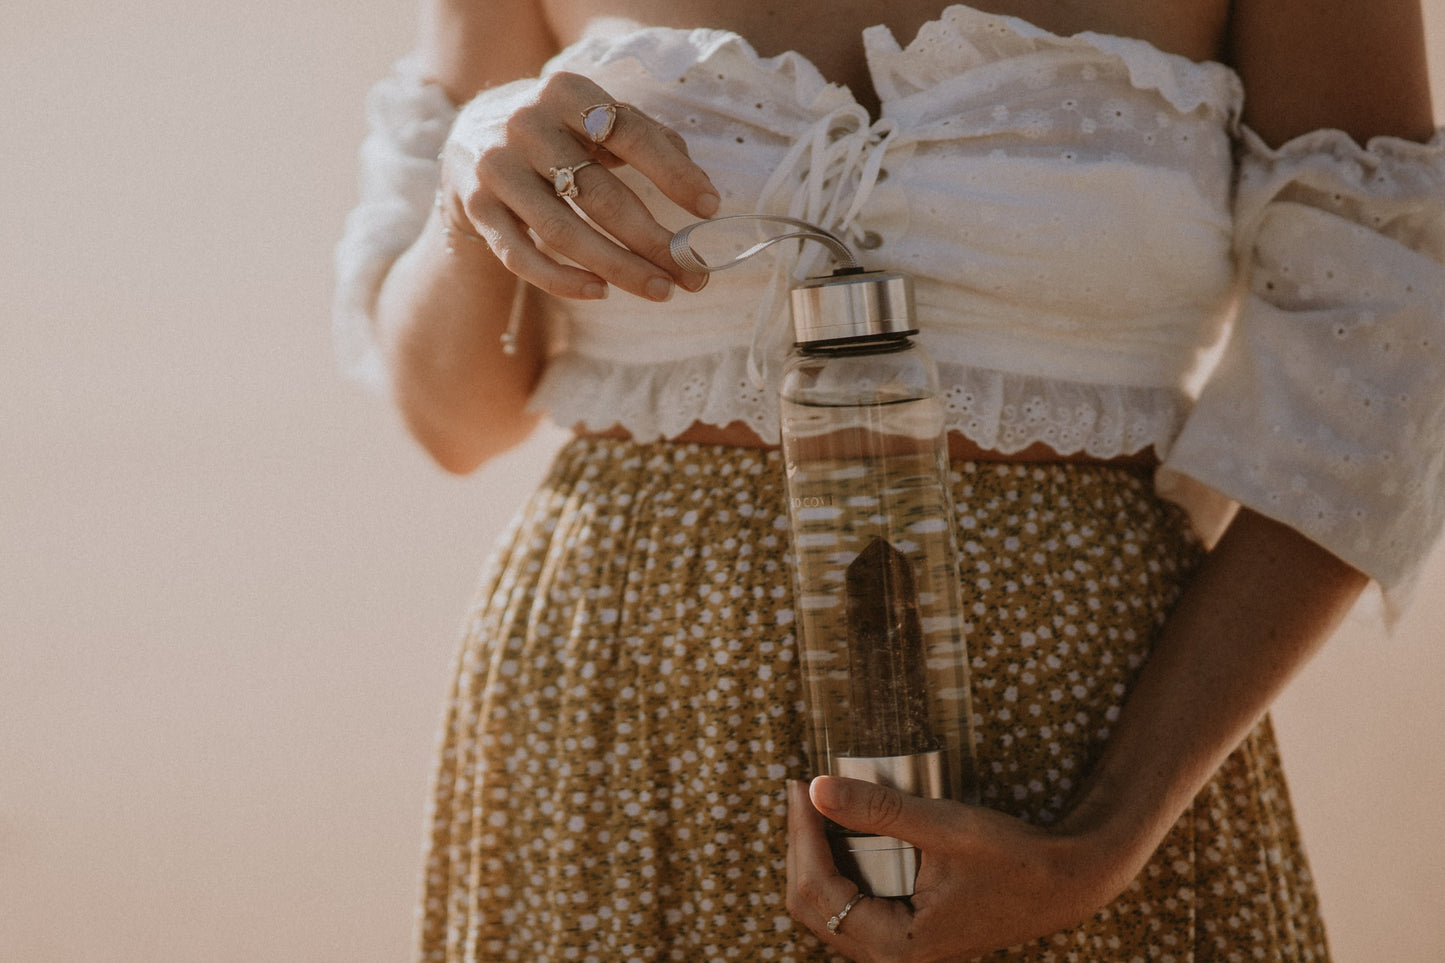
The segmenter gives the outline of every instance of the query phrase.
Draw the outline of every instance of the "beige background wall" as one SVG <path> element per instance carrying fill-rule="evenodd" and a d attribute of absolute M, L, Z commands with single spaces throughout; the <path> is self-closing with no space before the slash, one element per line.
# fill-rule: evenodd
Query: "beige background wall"
<path fill-rule="evenodd" d="M 443 478 L 409 445 L 386 408 L 333 376 L 328 343 L 329 251 L 349 204 L 363 90 L 404 47 L 413 20 L 409 3 L 220 4 L 209 0 L 124 0 L 115 4 L 9 4 L 0 32 L 0 960 L 28 963 L 343 963 L 381 963 L 405 958 L 425 784 L 455 627 L 490 538 L 538 472 L 555 433 L 466 481 Z M 1445 605 L 1427 598 L 1393 642 L 1352 630 L 1309 670 L 1278 713 L 1341 961 L 1433 962 L 1445 943 L 1445 840 L 1439 797 L 1445 786 L 1445 658 L 1437 642 Z M 1441 69 L 1445 70 L 1445 12 L 1430 0 Z M 1436 564 L 1426 594 L 1445 586 L 1445 564 Z"/>

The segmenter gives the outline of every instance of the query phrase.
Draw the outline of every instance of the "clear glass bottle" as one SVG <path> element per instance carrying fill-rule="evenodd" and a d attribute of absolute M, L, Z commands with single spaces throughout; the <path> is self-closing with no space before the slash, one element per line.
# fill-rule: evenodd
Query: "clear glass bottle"
<path fill-rule="evenodd" d="M 977 802 L 969 682 L 945 429 L 935 366 L 916 340 L 910 279 L 905 275 L 851 269 L 804 282 L 791 293 L 796 345 L 781 377 L 781 422 L 795 561 L 796 614 L 814 771 L 883 783 L 916 795 Z M 898 839 L 858 834 L 829 825 L 839 867 L 872 896 L 912 895 L 918 852 Z"/>

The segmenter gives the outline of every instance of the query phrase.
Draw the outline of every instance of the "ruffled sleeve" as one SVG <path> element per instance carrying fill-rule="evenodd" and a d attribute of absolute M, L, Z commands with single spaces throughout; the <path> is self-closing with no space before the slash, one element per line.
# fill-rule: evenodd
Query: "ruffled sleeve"
<path fill-rule="evenodd" d="M 373 321 L 374 303 L 380 284 L 393 262 L 417 239 L 428 217 L 440 174 L 438 156 L 458 112 L 440 86 L 425 81 L 418 61 L 408 56 L 397 63 L 390 74 L 374 86 L 367 97 L 368 135 L 359 149 L 360 199 L 347 218 L 344 233 L 335 251 L 336 287 L 333 302 L 333 333 L 338 362 L 345 373 L 379 390 L 386 383 L 385 363 L 376 340 Z"/>
<path fill-rule="evenodd" d="M 1340 131 L 1318 131 L 1273 150 L 1245 130 L 1236 201 L 1237 252 L 1248 281 L 1231 340 L 1165 461 L 1160 480 L 1166 493 L 1183 475 L 1294 528 L 1375 579 L 1385 591 L 1388 616 L 1398 615 L 1445 520 L 1445 130 L 1426 145 L 1392 138 L 1375 138 L 1364 149 Z"/>

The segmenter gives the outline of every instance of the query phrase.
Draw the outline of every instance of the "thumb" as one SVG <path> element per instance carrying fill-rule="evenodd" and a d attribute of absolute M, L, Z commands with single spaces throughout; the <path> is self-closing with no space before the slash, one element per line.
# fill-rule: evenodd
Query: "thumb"
<path fill-rule="evenodd" d="M 923 848 L 926 843 L 948 834 L 948 817 L 956 805 L 945 801 L 919 798 L 888 787 L 856 779 L 834 776 L 817 776 L 810 782 L 809 793 L 815 808 L 823 815 L 837 824 L 855 832 L 892 836 Z"/>

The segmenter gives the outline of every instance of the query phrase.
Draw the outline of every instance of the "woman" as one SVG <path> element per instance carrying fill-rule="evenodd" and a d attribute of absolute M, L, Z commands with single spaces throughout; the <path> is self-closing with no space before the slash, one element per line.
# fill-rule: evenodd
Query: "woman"
<path fill-rule="evenodd" d="M 429 2 L 417 52 L 374 95 L 366 193 L 342 245 L 340 318 L 355 362 L 386 377 L 411 431 L 444 468 L 465 473 L 525 437 L 544 412 L 577 432 L 488 569 L 461 653 L 437 782 L 420 927 L 421 959 L 973 959 L 1327 959 L 1328 951 L 1264 711 L 1373 577 L 1397 608 L 1440 526 L 1442 400 L 1433 385 L 1445 273 L 1440 211 L 1445 152 L 1433 128 L 1416 0 L 1087 2 L 765 4 L 751 0 L 500 0 L 485 4 Z M 695 219 L 754 211 L 799 215 L 850 238 L 872 266 L 914 273 L 924 336 L 941 365 L 949 411 L 985 808 L 914 799 L 845 778 L 805 779 L 772 388 L 779 357 L 778 287 L 817 264 L 743 267 L 714 279 L 680 270 L 667 253 L 672 232 Z M 822 820 L 912 841 L 924 854 L 911 902 L 868 899 L 832 866 Z M 1235 309 L 1225 354 L 1194 405 L 1181 388 Z M 1195 537 L 1217 519 L 1197 482 L 1244 505 L 1206 555 Z M 1196 527 L 1150 487 L 1193 508 Z"/>

